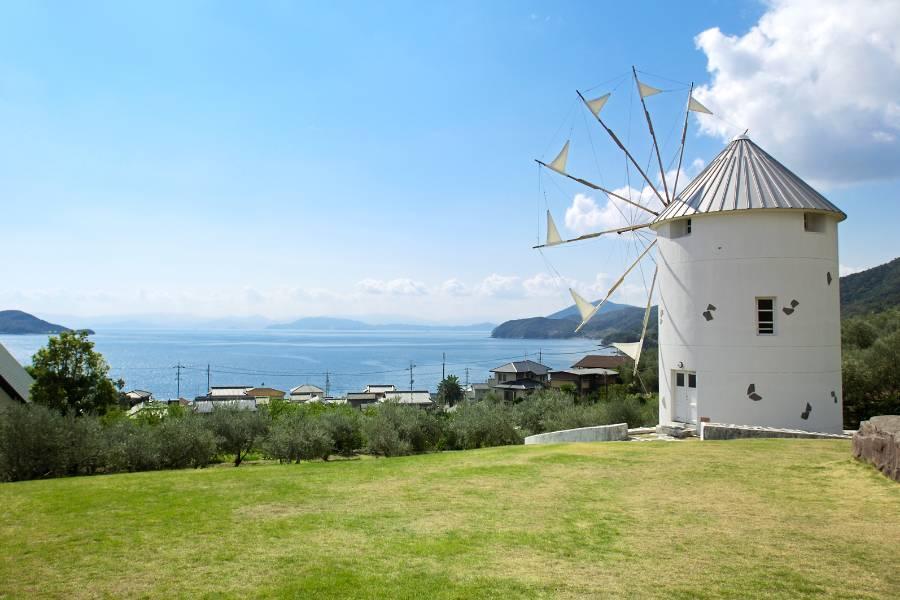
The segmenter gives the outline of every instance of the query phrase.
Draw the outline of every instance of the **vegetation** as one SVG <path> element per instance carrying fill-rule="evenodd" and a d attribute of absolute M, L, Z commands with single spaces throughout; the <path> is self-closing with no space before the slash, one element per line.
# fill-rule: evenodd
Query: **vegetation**
<path fill-rule="evenodd" d="M 840 278 L 841 311 L 844 317 L 882 311 L 888 308 L 900 306 L 900 258 L 896 258 L 888 263 L 857 273 Z"/>
<path fill-rule="evenodd" d="M 856 428 L 860 422 L 876 415 L 900 414 L 900 308 L 896 307 L 880 313 L 856 316 L 843 320 L 842 327 L 843 396 L 845 427 Z"/>
<path fill-rule="evenodd" d="M 17 310 L 2 310 L 0 313 L 0 334 L 22 335 L 27 334 L 57 334 L 70 331 L 70 329 L 65 327 L 42 320 L 30 314 Z M 94 333 L 89 330 L 85 330 L 89 333 Z"/>
<path fill-rule="evenodd" d="M 449 375 L 442 380 L 438 386 L 437 397 L 438 404 L 442 406 L 454 406 L 463 400 L 464 396 L 464 392 L 457 376 L 453 375 Z"/>
<path fill-rule="evenodd" d="M 658 442 L 509 447 L 398 458 L 214 468 L 0 484 L 0 548 L 0 597 L 85 597 L 546 598 L 612 597 L 653 598 L 900 598 L 900 560 L 894 540 L 900 539 L 900 486 L 850 458 L 848 441 L 739 440 L 726 442 Z"/>
<path fill-rule="evenodd" d="M 32 359 L 32 364 L 27 370 L 35 381 L 31 389 L 31 398 L 33 402 L 47 406 L 66 414 L 104 413 L 117 404 L 120 388 L 125 383 L 117 384 L 108 377 L 109 367 L 102 355 L 94 350 L 86 331 L 74 332 L 63 332 L 49 339 L 47 346 L 37 351 Z"/>
<path fill-rule="evenodd" d="M 331 456 L 351 457 L 361 453 L 389 457 L 443 450 L 466 449 L 521 443 L 525 436 L 550 430 L 622 422 L 632 425 L 656 424 L 656 399 L 628 393 L 626 386 L 613 386 L 609 399 L 582 401 L 565 392 L 549 390 L 535 394 L 519 404 L 507 404 L 492 396 L 481 402 L 462 402 L 449 412 L 434 412 L 390 402 L 360 412 L 350 407 L 277 401 L 257 411 L 219 409 L 208 415 L 198 415 L 177 405 L 163 413 L 147 412 L 132 420 L 119 411 L 110 411 L 105 416 L 65 414 L 41 405 L 10 405 L 0 419 L 0 481 L 206 466 L 226 459 L 238 467 L 252 454 L 288 463 L 306 460 L 328 460 Z"/>

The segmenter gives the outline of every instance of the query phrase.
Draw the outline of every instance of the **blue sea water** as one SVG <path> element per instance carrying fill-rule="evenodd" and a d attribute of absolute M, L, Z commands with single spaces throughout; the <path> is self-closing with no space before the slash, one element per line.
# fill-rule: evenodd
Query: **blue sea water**
<path fill-rule="evenodd" d="M 409 364 L 413 363 L 414 388 L 435 391 L 442 374 L 442 353 L 446 353 L 446 373 L 457 375 L 464 384 L 468 367 L 470 382 L 482 382 L 490 375 L 489 370 L 511 360 L 538 359 L 551 368 L 568 367 L 586 353 L 602 353 L 595 341 L 581 339 L 563 340 L 524 340 L 492 339 L 489 331 L 334 331 L 226 330 L 99 330 L 91 339 L 110 365 L 112 377 L 125 379 L 127 389 L 149 389 L 158 399 L 177 397 L 176 365 L 181 363 L 181 395 L 188 398 L 207 393 L 207 364 L 212 386 L 269 386 L 285 390 L 307 382 L 325 388 L 325 372 L 329 373 L 331 395 L 361 390 L 369 383 L 395 384 L 402 389 L 409 389 Z M 34 352 L 46 343 L 47 336 L 0 336 L 0 342 L 23 364 L 28 364 Z"/>

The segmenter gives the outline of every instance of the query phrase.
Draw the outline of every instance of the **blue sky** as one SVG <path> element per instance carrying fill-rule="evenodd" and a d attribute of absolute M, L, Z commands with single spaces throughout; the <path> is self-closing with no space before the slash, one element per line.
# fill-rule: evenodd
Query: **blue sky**
<path fill-rule="evenodd" d="M 706 86 L 704 98 L 724 119 L 702 125 L 692 120 L 685 160 L 689 174 L 721 149 L 733 123 L 749 126 L 753 137 L 850 215 L 841 228 L 841 263 L 848 269 L 875 266 L 900 254 L 892 232 L 899 213 L 896 133 L 900 133 L 896 64 L 885 91 L 854 98 L 855 90 L 836 86 L 845 73 L 819 74 L 818 66 L 789 67 L 778 80 L 776 54 L 799 41 L 784 33 L 799 12 L 832 24 L 841 4 L 798 2 L 699 2 L 677 7 L 648 2 L 296 3 L 289 2 L 7 3 L 0 7 L 0 185 L 7 256 L 0 307 L 84 318 L 127 314 L 261 315 L 275 319 L 324 314 L 351 316 L 400 315 L 419 320 L 461 322 L 548 313 L 569 303 L 556 273 L 595 297 L 634 255 L 633 242 L 612 240 L 547 254 L 550 266 L 532 249 L 545 206 L 571 234 L 566 213 L 583 189 L 546 180 L 540 190 L 533 157 L 550 159 L 571 133 L 573 169 L 617 189 L 627 184 L 621 156 L 575 103 L 574 90 L 619 83 L 608 116 L 644 159 L 648 140 L 628 80 L 621 79 L 635 63 L 651 85 L 673 90 L 649 100 L 661 138 L 677 129 L 689 80 Z M 851 46 L 846 31 L 814 27 L 820 63 L 832 65 L 843 55 L 900 59 L 872 35 L 892 32 L 896 10 L 873 2 L 872 14 L 843 19 L 864 42 Z M 832 102 L 826 106 L 773 84 L 805 68 Z M 827 146 L 817 140 L 846 114 L 865 134 L 856 146 L 847 144 L 837 129 Z M 579 205 L 589 222 L 604 223 L 606 199 L 595 195 Z M 797 124 L 788 139 L 767 125 L 766 109 Z M 644 281 L 637 273 L 618 300 L 640 303 Z M 666 159 L 675 154 L 677 134 L 664 145 Z"/>

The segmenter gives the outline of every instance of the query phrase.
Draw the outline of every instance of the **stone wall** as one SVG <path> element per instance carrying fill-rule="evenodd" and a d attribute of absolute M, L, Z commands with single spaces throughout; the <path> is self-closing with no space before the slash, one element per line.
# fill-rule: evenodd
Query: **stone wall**
<path fill-rule="evenodd" d="M 852 450 L 854 457 L 872 464 L 886 475 L 896 481 L 900 482 L 900 416 L 876 416 L 867 421 L 862 422 L 859 429 L 853 436 Z"/>
<path fill-rule="evenodd" d="M 622 441 L 628 439 L 628 428 L 626 423 L 588 427 L 543 433 L 526 437 L 524 441 L 525 445 L 536 444 L 545 444 L 575 442 Z"/>
<path fill-rule="evenodd" d="M 752 438 L 786 438 L 809 439 L 849 439 L 850 435 L 815 432 L 791 429 L 784 429 L 756 426 L 715 423 L 701 423 L 701 430 L 700 435 L 702 440 L 722 440 Z"/>

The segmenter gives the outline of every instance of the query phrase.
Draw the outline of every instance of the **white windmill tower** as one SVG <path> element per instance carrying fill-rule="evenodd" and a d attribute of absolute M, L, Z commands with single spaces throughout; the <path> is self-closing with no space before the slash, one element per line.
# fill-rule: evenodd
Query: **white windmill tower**
<path fill-rule="evenodd" d="M 847 215 L 743 135 L 734 140 L 676 196 L 677 180 L 670 195 L 663 174 L 660 192 L 609 127 L 599 117 L 608 95 L 592 101 L 582 100 L 652 189 L 662 208 L 641 207 L 652 218 L 632 226 L 562 240 L 548 211 L 547 243 L 540 248 L 616 233 L 650 231 L 656 238 L 646 241 L 644 249 L 597 306 L 571 291 L 583 319 L 578 331 L 589 321 L 639 262 L 649 255 L 657 263 L 646 308 L 641 342 L 615 345 L 639 362 L 655 289 L 659 308 L 659 411 L 661 423 L 676 422 L 698 425 L 702 421 L 838 432 L 842 429 L 842 406 L 837 225 Z M 566 172 L 568 141 L 559 155 L 545 167 L 609 196 L 611 201 L 635 202 Z M 663 169 L 645 98 L 659 91 L 640 82 L 634 73 L 661 174 Z M 689 112 L 710 112 L 689 95 L 678 163 L 680 169 Z"/>

